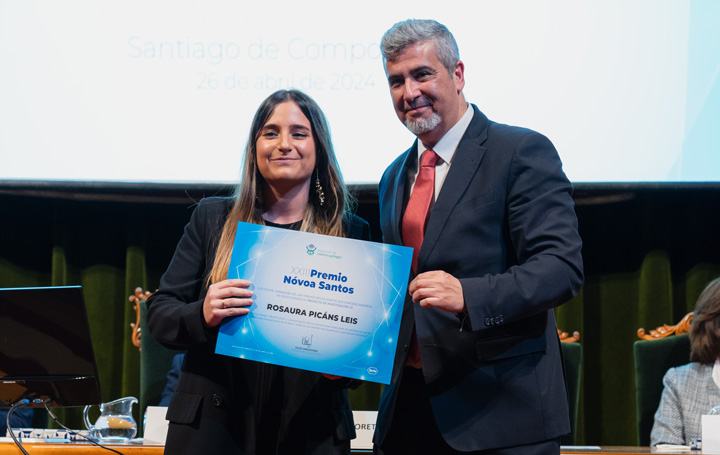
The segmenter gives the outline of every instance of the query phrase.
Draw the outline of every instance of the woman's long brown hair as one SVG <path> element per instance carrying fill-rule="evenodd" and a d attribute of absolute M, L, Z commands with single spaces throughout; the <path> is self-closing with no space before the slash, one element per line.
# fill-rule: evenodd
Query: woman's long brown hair
<path fill-rule="evenodd" d="M 325 116 L 315 101 L 304 93 L 296 90 L 280 90 L 267 97 L 255 113 L 245 151 L 242 177 L 234 192 L 234 203 L 225 221 L 219 241 L 213 266 L 207 280 L 209 285 L 226 279 L 228 270 L 238 221 L 258 224 L 262 224 L 264 179 L 259 171 L 257 163 L 256 143 L 262 129 L 278 105 L 287 102 L 294 102 L 310 122 L 316 151 L 316 169 L 312 174 L 308 200 L 300 230 L 304 231 L 336 236 L 344 236 L 342 220 L 346 213 L 352 210 L 354 201 L 347 191 L 340 171 L 332 144 L 328 122 Z M 315 189 L 316 178 L 318 178 L 324 194 L 324 203 L 321 204 Z"/>

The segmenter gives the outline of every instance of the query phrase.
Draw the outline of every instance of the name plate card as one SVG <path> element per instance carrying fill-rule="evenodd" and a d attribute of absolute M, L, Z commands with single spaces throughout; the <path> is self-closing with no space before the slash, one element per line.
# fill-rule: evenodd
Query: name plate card
<path fill-rule="evenodd" d="M 406 293 L 413 248 L 309 233 L 239 222 L 227 278 L 240 278 L 250 280 L 254 302 L 248 315 L 227 319 L 220 327 L 215 353 L 239 358 L 386 384 L 390 382 L 402 311 Z"/>
<path fill-rule="evenodd" d="M 702 454 L 708 453 L 713 454 L 720 454 L 720 415 L 701 415 Z"/>

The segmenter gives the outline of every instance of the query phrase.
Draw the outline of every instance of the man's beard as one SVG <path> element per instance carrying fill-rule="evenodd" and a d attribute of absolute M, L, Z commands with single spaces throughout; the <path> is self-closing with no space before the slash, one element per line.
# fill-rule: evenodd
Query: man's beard
<path fill-rule="evenodd" d="M 405 119 L 405 124 L 408 129 L 416 135 L 422 134 L 430 131 L 437 127 L 440 123 L 442 119 L 440 115 L 436 112 L 432 112 L 429 118 L 413 119 L 409 117 Z"/>

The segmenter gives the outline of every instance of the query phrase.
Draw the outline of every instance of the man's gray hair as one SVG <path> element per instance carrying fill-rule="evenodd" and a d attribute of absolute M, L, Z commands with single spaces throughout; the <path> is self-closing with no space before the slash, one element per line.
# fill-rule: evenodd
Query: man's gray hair
<path fill-rule="evenodd" d="M 434 42 L 439 60 L 451 75 L 454 71 L 459 58 L 459 52 L 457 44 L 451 32 L 443 25 L 434 20 L 427 20 L 409 19 L 395 24 L 382 36 L 380 48 L 385 61 L 394 61 L 407 47 L 416 43 L 430 41 Z"/>

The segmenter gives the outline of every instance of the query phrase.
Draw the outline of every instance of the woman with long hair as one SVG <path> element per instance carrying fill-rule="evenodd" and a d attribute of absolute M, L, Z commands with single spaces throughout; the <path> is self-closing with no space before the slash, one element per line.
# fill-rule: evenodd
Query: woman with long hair
<path fill-rule="evenodd" d="M 720 278 L 716 278 L 708 284 L 699 297 L 695 307 L 689 329 L 690 347 L 690 363 L 679 367 L 669 369 L 663 379 L 664 388 L 651 433 L 651 446 L 662 444 L 690 445 L 694 439 L 701 438 L 702 429 L 701 416 L 709 413 L 716 406 L 720 406 Z"/>
<path fill-rule="evenodd" d="M 357 239 L 369 239 L 369 226 L 365 221 L 350 213 L 353 205 L 340 173 L 332 145 L 327 120 L 317 104 L 307 94 L 294 90 L 281 90 L 270 95 L 261 105 L 254 116 L 245 153 L 242 178 L 231 198 L 212 197 L 201 200 L 195 210 L 158 289 L 148 300 L 148 323 L 153 336 L 165 346 L 186 351 L 181 375 L 167 412 L 169 426 L 165 454 L 229 453 L 250 454 L 348 454 L 355 432 L 346 389 L 353 381 L 321 375 L 317 373 L 222 356 L 214 354 L 219 324 L 227 317 L 247 314 L 252 301 L 249 281 L 242 279 L 226 279 L 238 221 Z"/>

